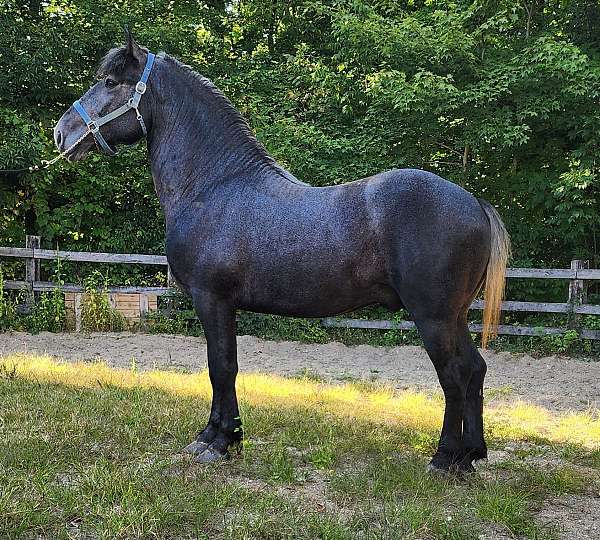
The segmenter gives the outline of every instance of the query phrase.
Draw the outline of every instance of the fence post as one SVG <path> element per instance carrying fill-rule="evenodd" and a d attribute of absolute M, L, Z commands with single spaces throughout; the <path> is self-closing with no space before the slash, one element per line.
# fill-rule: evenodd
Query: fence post
<path fill-rule="evenodd" d="M 30 310 L 35 302 L 35 298 L 33 288 L 34 281 L 40 281 L 40 261 L 35 259 L 35 249 L 39 249 L 41 240 L 40 236 L 30 235 L 26 235 L 26 242 L 25 247 L 33 250 L 33 257 L 25 259 L 25 280 L 28 285 L 27 304 Z"/>
<path fill-rule="evenodd" d="M 139 296 L 139 307 L 140 319 L 144 319 L 147 315 L 149 311 L 149 298 L 148 294 L 144 293 L 140 293 Z"/>
<path fill-rule="evenodd" d="M 569 296 L 568 300 L 572 310 L 576 306 L 586 303 L 587 299 L 587 283 L 585 280 L 577 279 L 571 279 L 569 285 Z M 571 260 L 571 269 L 576 271 L 583 269 L 589 269 L 589 260 Z M 571 311 L 571 316 L 569 320 L 569 328 L 576 329 L 579 325 L 580 315 L 576 314 Z"/>
<path fill-rule="evenodd" d="M 167 265 L 167 287 L 172 288 L 176 287 L 176 282 L 171 271 L 170 265 Z M 167 297 L 166 307 L 167 315 L 170 317 L 174 309 L 174 304 L 172 296 L 169 294 Z"/>
<path fill-rule="evenodd" d="M 170 265 L 167 265 L 167 287 L 174 287 L 176 286 L 176 282 L 171 271 Z"/>
<path fill-rule="evenodd" d="M 74 293 L 74 304 L 75 326 L 75 331 L 80 333 L 82 326 L 82 293 Z"/>

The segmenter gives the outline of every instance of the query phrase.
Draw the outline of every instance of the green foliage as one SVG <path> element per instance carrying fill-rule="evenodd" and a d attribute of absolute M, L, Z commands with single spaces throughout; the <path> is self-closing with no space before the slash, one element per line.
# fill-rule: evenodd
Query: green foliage
<path fill-rule="evenodd" d="M 26 295 L 22 292 L 12 294 L 3 288 L 4 282 L 2 266 L 0 264 L 0 330 L 25 330 L 36 333 L 41 331 L 60 332 L 66 330 L 66 316 L 64 294 L 61 288 L 62 282 L 60 278 L 60 264 L 55 275 L 58 286 L 49 292 L 38 293 L 30 312 L 25 314 L 19 314 L 18 305 L 26 300 Z"/>
<path fill-rule="evenodd" d="M 0 49 L 13 52 L 0 57 L 0 133 L 5 144 L 0 151 L 0 167 L 25 166 L 52 153 L 50 129 L 65 108 L 91 83 L 93 67 L 107 49 L 121 40 L 121 29 L 126 22 L 145 45 L 174 54 L 216 81 L 248 119 L 270 151 L 300 177 L 316 185 L 342 182 L 392 167 L 425 167 L 444 175 L 498 205 L 514 238 L 515 258 L 535 264 L 564 264 L 576 256 L 597 260 L 595 237 L 599 220 L 597 151 L 600 140 L 600 117 L 596 105 L 600 91 L 600 7 L 590 0 L 552 1 L 545 10 L 527 10 L 510 2 L 402 3 L 358 0 L 329 2 L 314 0 L 292 5 L 281 0 L 222 3 L 175 2 L 142 0 L 134 4 L 82 0 L 41 2 L 4 0 Z M 94 244 L 99 250 L 163 252 L 163 222 L 141 146 L 112 161 L 97 155 L 75 165 L 63 163 L 42 174 L 8 177 L 0 186 L 3 203 L 0 213 L 0 243 L 20 244 L 24 231 L 40 233 L 48 247 L 59 243 L 66 249 L 85 249 Z"/>
<path fill-rule="evenodd" d="M 400 329 L 393 329 L 385 332 L 383 340 L 386 346 L 394 346 L 410 342 L 411 335 L 410 333 Z M 398 312 L 391 314 L 391 318 L 392 322 L 398 324 L 406 320 L 406 312 L 403 310 L 398 311 Z"/>
<path fill-rule="evenodd" d="M 271 315 L 266 315 L 249 312 L 240 312 L 238 317 L 237 330 L 238 335 L 255 335 L 264 339 L 301 341 L 311 343 L 323 343 L 329 340 L 326 332 L 320 324 L 320 320 L 283 317 Z"/>
<path fill-rule="evenodd" d="M 579 333 L 575 330 L 569 330 L 561 335 L 546 335 L 542 340 L 542 346 L 550 353 L 559 353 L 563 354 L 571 351 L 571 350 L 579 340 Z"/>
<path fill-rule="evenodd" d="M 82 329 L 89 332 L 96 331 L 123 331 L 126 327 L 126 322 L 123 316 L 115 309 L 110 304 L 108 294 L 106 277 L 96 270 L 85 279 L 85 293 L 82 299 L 82 306 L 81 319 Z"/>
<path fill-rule="evenodd" d="M 0 264 L 0 330 L 5 330 L 15 328 L 17 319 L 16 307 L 16 303 L 7 293 L 4 289 L 4 278 L 2 266 Z"/>
<path fill-rule="evenodd" d="M 280 443 L 271 448 L 268 458 L 262 466 L 260 472 L 265 479 L 275 483 L 290 484 L 295 482 L 298 478 L 298 472 L 295 466 L 294 461 L 288 449 Z"/>
<path fill-rule="evenodd" d="M 195 311 L 193 309 L 191 298 L 176 287 L 172 292 L 166 295 L 159 297 L 159 309 L 153 312 L 149 312 L 143 322 L 144 327 L 148 332 L 158 334 L 163 333 L 176 334 L 199 335 L 203 333 L 201 326 L 197 320 Z"/>
<path fill-rule="evenodd" d="M 32 332 L 39 332 L 44 330 L 52 332 L 60 332 L 66 330 L 67 323 L 64 294 L 62 287 L 64 283 L 62 276 L 60 259 L 56 259 L 55 263 L 56 265 L 52 278 L 52 282 L 56 284 L 52 291 L 40 293 L 36 298 L 31 312 L 25 321 L 25 325 L 28 330 Z"/>
<path fill-rule="evenodd" d="M 307 457 L 309 462 L 318 469 L 330 469 L 336 460 L 336 455 L 332 444 L 318 446 L 310 450 Z"/>
<path fill-rule="evenodd" d="M 479 517 L 505 526 L 511 533 L 524 535 L 529 538 L 540 538 L 540 531 L 538 526 L 530 519 L 528 509 L 528 502 L 526 494 L 518 491 L 510 485 L 498 482 L 489 486 L 489 489 L 478 496 L 476 502 L 476 512 Z"/>
<path fill-rule="evenodd" d="M 38 296 L 30 314 L 25 320 L 25 326 L 28 331 L 36 333 L 41 331 L 60 332 L 66 330 L 66 315 L 64 297 L 64 292 L 59 288 L 55 288 L 50 292 L 42 292 Z"/>
<path fill-rule="evenodd" d="M 180 312 L 176 312 L 172 313 L 168 316 L 160 311 L 149 312 L 144 322 L 148 332 L 155 334 L 187 334 L 191 333 L 184 313 Z"/>

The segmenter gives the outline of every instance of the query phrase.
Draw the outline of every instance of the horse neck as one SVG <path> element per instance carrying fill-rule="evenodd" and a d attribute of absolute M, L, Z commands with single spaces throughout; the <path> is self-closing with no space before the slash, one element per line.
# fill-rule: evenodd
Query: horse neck
<path fill-rule="evenodd" d="M 210 82 L 195 75 L 187 68 L 167 57 L 158 62 L 152 93 L 152 123 L 148 139 L 149 155 L 157 194 L 165 211 L 175 210 L 214 188 L 216 183 L 238 181 L 247 184 L 291 175 L 279 167 L 254 138 L 241 117 L 222 94 L 215 89 Z"/>

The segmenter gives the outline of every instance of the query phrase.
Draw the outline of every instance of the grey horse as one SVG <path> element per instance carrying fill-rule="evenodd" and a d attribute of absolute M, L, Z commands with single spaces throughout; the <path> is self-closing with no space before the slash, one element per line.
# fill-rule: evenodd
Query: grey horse
<path fill-rule="evenodd" d="M 238 368 L 236 352 L 236 310 L 305 317 L 331 316 L 378 303 L 394 311 L 405 308 L 412 316 L 439 378 L 445 397 L 445 413 L 438 448 L 428 467 L 435 471 L 472 472 L 474 461 L 487 456 L 482 417 L 485 362 L 472 340 L 467 324 L 467 310 L 481 288 L 485 288 L 484 346 L 497 329 L 510 240 L 499 216 L 491 205 L 429 171 L 409 169 L 392 170 L 337 186 L 313 187 L 298 180 L 275 161 L 253 135 L 244 119 L 225 96 L 209 81 L 164 52 L 156 56 L 142 93 L 137 86 L 151 57 L 129 34 L 125 45 L 110 51 L 100 64 L 98 81 L 79 100 L 91 118 L 106 115 L 139 93 L 132 107 L 100 128 L 71 106 L 55 126 L 55 144 L 73 161 L 81 159 L 97 146 L 98 132 L 109 146 L 135 143 L 147 133 L 148 153 L 156 191 L 166 218 L 166 253 L 174 277 L 191 298 L 205 332 L 213 397 L 208 424 L 186 448 L 200 463 L 222 459 L 243 438 L 235 385 Z"/>

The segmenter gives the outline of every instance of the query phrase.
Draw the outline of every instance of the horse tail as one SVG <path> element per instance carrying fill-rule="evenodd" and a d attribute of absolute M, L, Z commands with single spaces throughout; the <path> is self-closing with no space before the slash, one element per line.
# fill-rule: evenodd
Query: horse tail
<path fill-rule="evenodd" d="M 489 221 L 491 234 L 489 259 L 486 271 L 484 296 L 485 304 L 483 318 L 482 347 L 486 348 L 489 340 L 497 335 L 497 330 L 500 318 L 501 305 L 505 289 L 505 278 L 507 262 L 510 255 L 510 239 L 507 231 L 498 213 L 493 206 L 483 199 L 478 199 Z"/>

